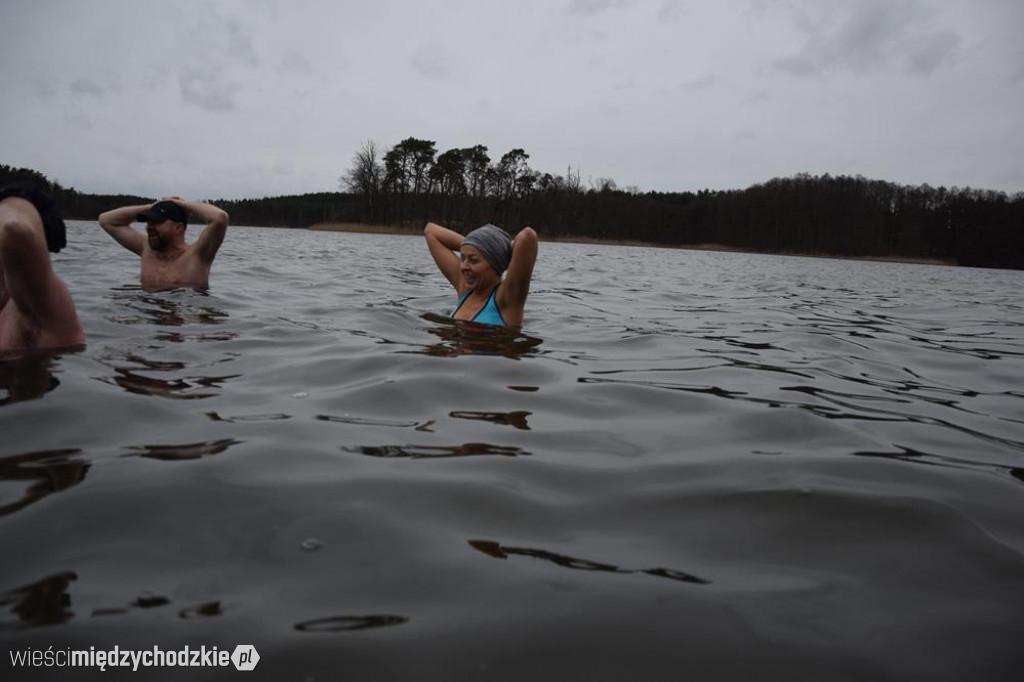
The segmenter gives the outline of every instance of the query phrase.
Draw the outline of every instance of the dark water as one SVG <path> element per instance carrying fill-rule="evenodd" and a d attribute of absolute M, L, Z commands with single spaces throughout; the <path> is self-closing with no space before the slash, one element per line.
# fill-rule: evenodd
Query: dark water
<path fill-rule="evenodd" d="M 70 284 L 90 343 L 82 353 L 0 362 L 0 646 L 5 680 L 41 672 L 11 669 L 8 651 L 50 647 L 255 646 L 262 657 L 255 673 L 264 679 L 540 679 L 1017 680 L 1024 674 L 1024 272 L 543 243 L 522 335 L 452 324 L 440 317 L 455 301 L 419 238 L 233 228 L 215 265 L 210 294 L 182 290 L 148 293 L 137 286 L 138 262 L 93 224 L 75 224 L 56 267 Z M 164 679 L 232 677 L 237 671 L 156 669 L 139 674 Z M 64 680 L 118 673 L 65 669 L 42 671 Z"/>

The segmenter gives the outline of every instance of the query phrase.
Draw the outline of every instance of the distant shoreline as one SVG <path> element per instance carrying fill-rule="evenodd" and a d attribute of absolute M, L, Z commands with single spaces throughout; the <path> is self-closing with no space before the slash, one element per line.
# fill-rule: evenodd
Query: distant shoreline
<path fill-rule="evenodd" d="M 349 223 L 318 223 L 310 226 L 306 229 L 318 231 L 348 232 L 357 233 L 386 234 L 417 235 L 422 235 L 423 231 L 423 226 L 417 227 L 410 225 L 385 225 L 362 223 Z"/>
<path fill-rule="evenodd" d="M 957 266 L 956 259 L 874 256 L 847 256 L 835 254 L 770 251 L 756 251 L 712 243 L 689 245 L 677 245 L 631 240 L 617 240 L 580 236 L 565 236 L 547 237 L 541 235 L 542 239 L 554 242 L 655 248 L 734 253 L 743 253 L 870 261 L 934 265 Z M 384 225 L 361 223 L 317 223 L 305 229 L 320 231 L 378 234 L 393 234 L 411 236 L 423 234 L 422 227 L 407 225 Z"/>

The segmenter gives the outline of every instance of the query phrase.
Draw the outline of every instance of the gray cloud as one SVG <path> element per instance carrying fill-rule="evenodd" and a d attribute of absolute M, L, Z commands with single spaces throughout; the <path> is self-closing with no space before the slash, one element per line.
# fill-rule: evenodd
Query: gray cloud
<path fill-rule="evenodd" d="M 54 78 L 42 77 L 44 78 L 35 79 L 32 84 L 31 89 L 34 95 L 40 99 L 45 100 L 53 100 L 59 95 L 60 90 Z"/>
<path fill-rule="evenodd" d="M 285 53 L 281 60 L 281 69 L 284 74 L 295 76 L 311 76 L 313 72 L 312 66 L 308 60 L 300 54 L 294 50 L 290 50 Z"/>
<path fill-rule="evenodd" d="M 761 137 L 757 132 L 746 127 L 745 129 L 738 131 L 735 136 L 736 140 L 747 143 L 760 141 Z"/>
<path fill-rule="evenodd" d="M 258 68 L 261 62 L 252 44 L 252 37 L 243 28 L 237 18 L 233 17 L 223 20 L 223 27 L 227 37 L 227 45 L 228 53 L 235 59 L 246 66 L 253 68 Z"/>
<path fill-rule="evenodd" d="M 709 73 L 699 78 L 693 79 L 680 83 L 679 87 L 684 90 L 693 92 L 706 90 L 714 86 L 718 82 L 718 78 L 714 73 Z"/>
<path fill-rule="evenodd" d="M 769 91 L 765 89 L 761 89 L 752 92 L 742 98 L 742 102 L 745 104 L 756 104 L 768 101 L 770 98 Z"/>
<path fill-rule="evenodd" d="M 855 3 L 821 3 L 809 12 L 801 8 L 796 11 L 795 24 L 807 35 L 804 44 L 795 54 L 776 60 L 775 67 L 796 76 L 812 76 L 827 72 L 848 71 L 859 74 L 883 70 L 893 61 L 904 60 L 912 72 L 926 75 L 955 58 L 960 42 L 959 36 L 950 29 L 929 29 L 933 16 L 932 8 L 918 0 L 868 0 Z"/>
<path fill-rule="evenodd" d="M 567 9 L 567 13 L 586 17 L 600 14 L 613 9 L 621 9 L 627 6 L 626 0 L 573 0 Z"/>
<path fill-rule="evenodd" d="M 951 31 L 940 31 L 924 37 L 911 47 L 908 57 L 908 66 L 910 71 L 925 75 L 930 75 L 943 66 L 954 62 L 960 52 L 961 40 L 957 34 Z"/>
<path fill-rule="evenodd" d="M 88 95 L 96 97 L 101 97 L 106 94 L 106 90 L 102 86 L 91 80 L 86 78 L 78 78 L 70 83 L 69 89 L 73 94 L 80 95 Z"/>
<path fill-rule="evenodd" d="M 846 15 L 838 26 L 828 26 L 825 18 L 816 20 L 808 17 L 801 17 L 801 21 L 808 33 L 807 41 L 796 54 L 777 60 L 776 65 L 782 70 L 798 76 L 812 75 L 835 69 L 848 69 L 861 72 L 884 62 L 886 56 L 900 29 L 892 13 L 907 5 L 887 5 L 875 2 L 864 4 L 853 3 L 846 8 Z"/>
<path fill-rule="evenodd" d="M 656 16 L 659 23 L 674 23 L 680 20 L 685 12 L 685 6 L 676 0 L 663 0 L 657 11 Z"/>
<path fill-rule="evenodd" d="M 64 116 L 63 119 L 70 127 L 85 131 L 93 130 L 93 125 L 91 119 L 84 115 L 77 113 L 69 113 Z"/>
<path fill-rule="evenodd" d="M 179 78 L 180 89 L 183 100 L 187 103 L 209 111 L 221 113 L 230 112 L 236 110 L 235 95 L 240 88 L 239 84 L 225 81 L 222 71 L 218 69 L 203 70 L 191 68 L 182 72 Z"/>
<path fill-rule="evenodd" d="M 439 48 L 435 46 L 424 46 L 418 50 L 412 57 L 411 62 L 413 67 L 418 74 L 429 79 L 439 80 L 447 78 L 450 72 L 446 57 L 441 53 Z"/>

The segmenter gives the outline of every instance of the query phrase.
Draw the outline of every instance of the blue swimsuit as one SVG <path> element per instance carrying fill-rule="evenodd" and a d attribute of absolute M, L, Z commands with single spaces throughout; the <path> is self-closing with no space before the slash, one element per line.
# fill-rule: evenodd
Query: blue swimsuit
<path fill-rule="evenodd" d="M 496 303 L 496 293 L 500 283 L 492 291 L 486 303 L 483 307 L 470 321 L 478 323 L 500 326 L 507 326 Z M 459 300 L 455 309 L 451 312 L 450 317 L 454 318 L 455 315 L 462 306 L 472 291 L 467 291 Z"/>

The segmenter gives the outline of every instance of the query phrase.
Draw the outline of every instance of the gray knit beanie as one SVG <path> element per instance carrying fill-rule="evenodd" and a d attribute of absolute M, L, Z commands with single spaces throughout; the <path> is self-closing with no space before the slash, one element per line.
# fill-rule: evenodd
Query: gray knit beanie
<path fill-rule="evenodd" d="M 500 275 L 507 269 L 511 259 L 512 251 L 512 239 L 504 230 L 492 224 L 487 224 L 470 232 L 463 241 L 463 246 L 468 245 L 477 248 L 498 274 Z"/>

